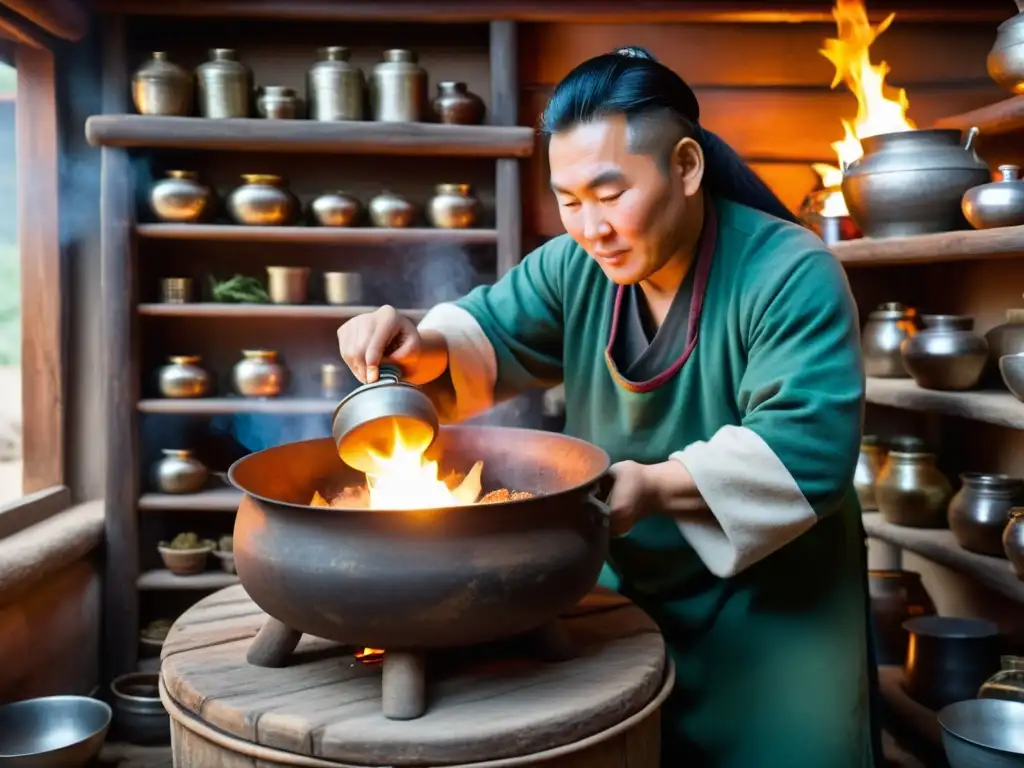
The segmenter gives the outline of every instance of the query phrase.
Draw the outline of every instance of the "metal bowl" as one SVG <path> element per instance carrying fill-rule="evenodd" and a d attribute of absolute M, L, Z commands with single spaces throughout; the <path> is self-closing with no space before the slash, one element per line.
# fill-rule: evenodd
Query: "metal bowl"
<path fill-rule="evenodd" d="M 1024 765 L 1024 703 L 995 699 L 970 699 L 946 706 L 938 714 L 944 751 L 952 768 L 1018 768 Z"/>
<path fill-rule="evenodd" d="M 1004 383 L 1014 396 L 1019 400 L 1024 401 L 1024 353 L 1015 353 L 999 357 L 999 370 Z"/>
<path fill-rule="evenodd" d="M 88 765 L 101 751 L 112 717 L 112 709 L 105 702 L 88 697 L 66 695 L 30 699 L 13 703 L 0 707 L 0 765 L 4 768 L 75 768 Z"/>

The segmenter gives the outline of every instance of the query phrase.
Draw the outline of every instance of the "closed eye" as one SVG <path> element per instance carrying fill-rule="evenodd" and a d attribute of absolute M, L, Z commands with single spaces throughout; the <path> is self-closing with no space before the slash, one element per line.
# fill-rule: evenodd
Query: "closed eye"
<path fill-rule="evenodd" d="M 619 199 L 623 193 L 621 191 L 611 195 L 607 195 L 600 198 L 601 203 L 610 203 L 615 201 Z"/>

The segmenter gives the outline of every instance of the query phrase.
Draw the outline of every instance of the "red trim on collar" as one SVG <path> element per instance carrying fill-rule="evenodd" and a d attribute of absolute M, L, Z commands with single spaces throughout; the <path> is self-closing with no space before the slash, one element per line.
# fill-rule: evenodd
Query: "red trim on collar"
<path fill-rule="evenodd" d="M 696 346 L 698 339 L 700 318 L 710 270 L 717 241 L 718 227 L 717 211 L 710 196 L 706 196 L 704 223 L 699 241 L 688 324 L 686 346 L 681 356 L 664 371 L 650 380 L 637 382 L 628 379 L 618 369 L 612 357 L 612 350 L 619 329 L 621 310 L 626 288 L 620 285 L 616 292 L 608 341 L 605 351 L 606 364 L 614 380 L 622 387 L 632 392 L 641 393 L 649 392 L 663 385 L 681 369 Z"/>

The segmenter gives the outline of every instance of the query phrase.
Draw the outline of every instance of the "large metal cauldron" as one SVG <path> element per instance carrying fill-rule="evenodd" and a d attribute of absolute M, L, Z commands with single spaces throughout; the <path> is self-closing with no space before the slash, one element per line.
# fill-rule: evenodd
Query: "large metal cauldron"
<path fill-rule="evenodd" d="M 483 491 L 505 488 L 534 493 L 536 498 L 503 503 L 413 511 L 314 508 L 307 505 L 316 489 L 327 497 L 344 487 L 364 483 L 364 476 L 342 465 L 331 437 L 283 445 L 248 455 L 231 466 L 228 478 L 244 493 L 234 528 L 235 563 L 243 586 L 262 611 L 294 630 L 346 644 L 388 649 L 424 649 L 482 643 L 537 629 L 577 603 L 595 584 L 606 556 L 609 533 L 607 511 L 591 494 L 610 463 L 606 452 L 586 442 L 554 433 L 513 428 L 460 426 L 443 428 L 429 455 L 440 458 L 442 475 L 452 469 L 466 473 L 475 460 L 484 460 Z"/>

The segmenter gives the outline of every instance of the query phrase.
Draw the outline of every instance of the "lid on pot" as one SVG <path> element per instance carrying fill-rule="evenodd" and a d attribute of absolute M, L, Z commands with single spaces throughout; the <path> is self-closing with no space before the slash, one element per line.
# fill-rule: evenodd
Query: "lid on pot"
<path fill-rule="evenodd" d="M 899 302 L 887 302 L 880 305 L 868 315 L 870 319 L 902 319 L 916 314 L 914 310 Z"/>
<path fill-rule="evenodd" d="M 937 638 L 958 639 L 983 639 L 998 636 L 999 632 L 998 627 L 991 622 L 983 620 L 933 615 L 911 618 L 902 623 L 902 627 L 908 632 L 918 635 Z"/>
<path fill-rule="evenodd" d="M 907 453 L 907 454 L 928 452 L 927 444 L 923 439 L 913 436 L 907 436 L 897 436 L 891 439 L 890 444 L 890 450 L 897 453 Z"/>

